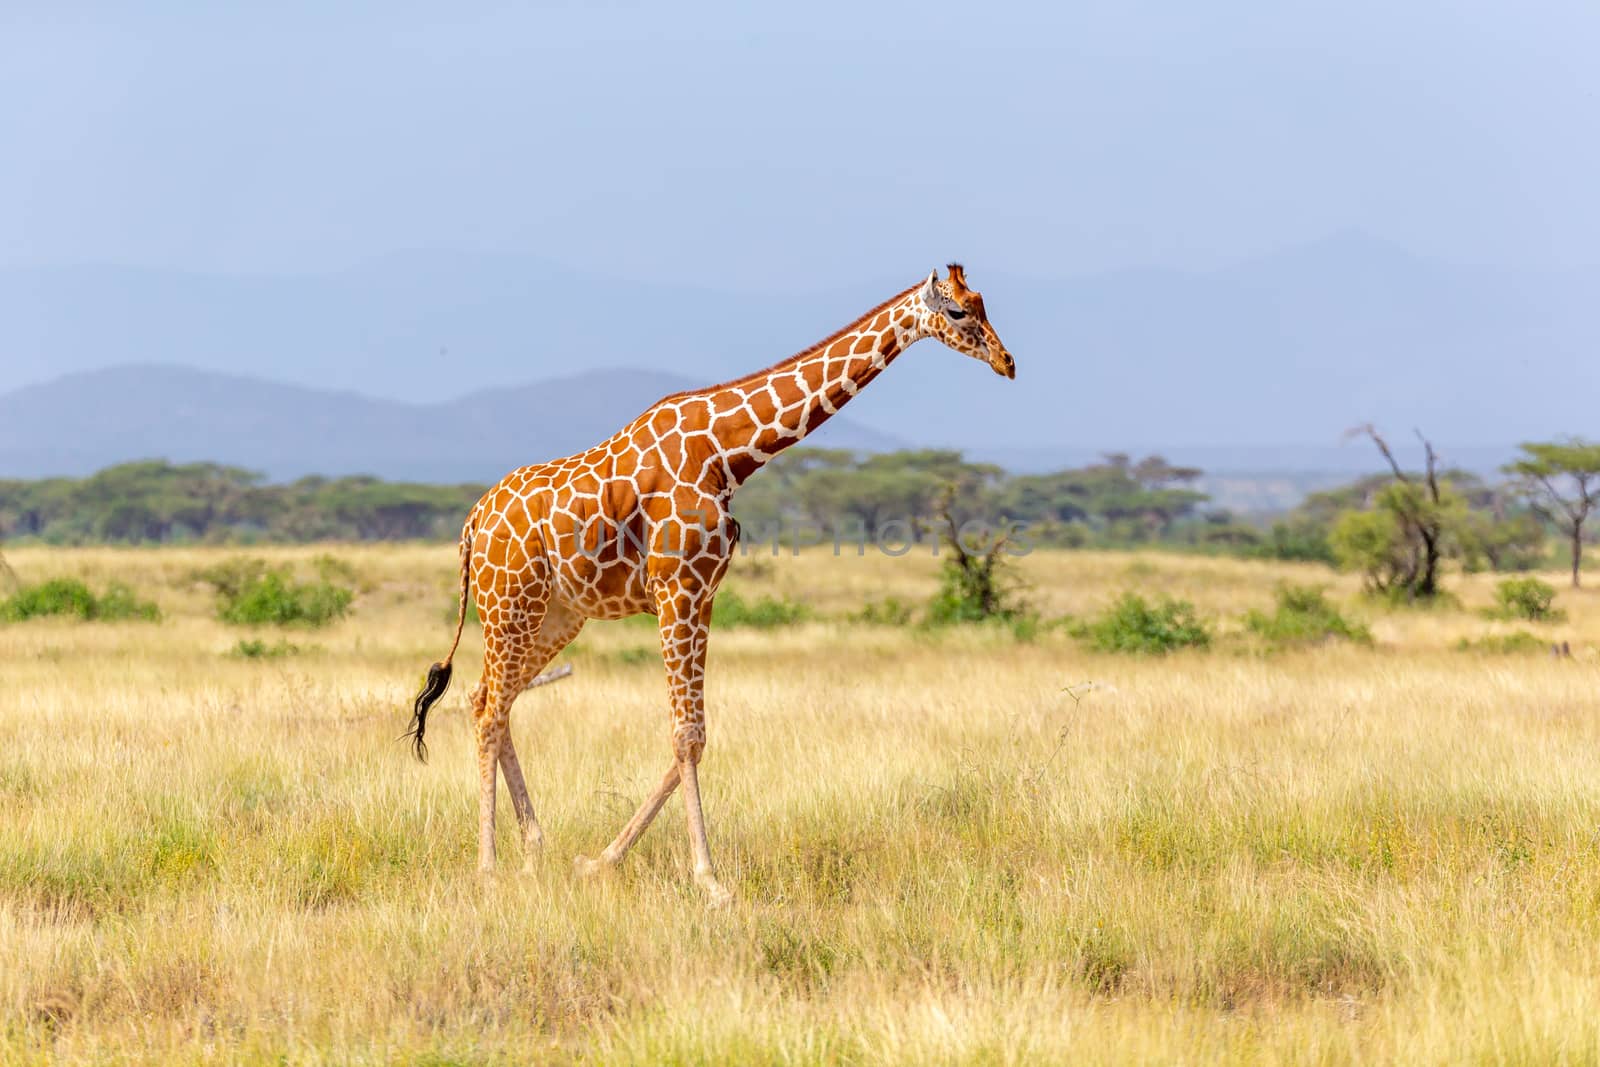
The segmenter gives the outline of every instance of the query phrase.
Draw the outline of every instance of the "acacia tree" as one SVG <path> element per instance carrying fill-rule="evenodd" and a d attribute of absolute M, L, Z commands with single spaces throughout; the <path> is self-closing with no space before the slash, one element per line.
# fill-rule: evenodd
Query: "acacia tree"
<path fill-rule="evenodd" d="M 1005 556 L 1012 553 L 1018 528 L 1003 521 L 997 528 L 975 518 L 962 519 L 957 508 L 958 486 L 951 482 L 939 495 L 933 507 L 934 519 L 928 526 L 949 553 L 943 560 L 940 592 L 932 606 L 931 617 L 934 622 L 973 622 L 992 618 L 1009 619 L 1019 616 L 1025 609 L 1015 600 L 1016 578 L 1011 574 Z"/>
<path fill-rule="evenodd" d="M 1402 594 L 1408 599 L 1430 599 L 1439 594 L 1439 566 L 1445 550 L 1445 538 L 1460 506 L 1458 497 L 1441 488 L 1435 452 L 1430 442 L 1418 432 L 1424 450 L 1425 466 L 1420 475 L 1408 474 L 1399 464 L 1385 439 L 1370 423 L 1349 432 L 1370 437 L 1392 470 L 1394 480 L 1376 494 L 1377 512 L 1348 514 L 1335 529 L 1336 549 L 1351 562 L 1357 562 L 1366 570 L 1369 585 L 1376 591 Z"/>
<path fill-rule="evenodd" d="M 1583 529 L 1586 522 L 1600 500 L 1600 445 L 1575 438 L 1560 441 L 1523 443 L 1520 447 L 1524 455 L 1506 466 L 1505 471 L 1518 477 L 1531 505 L 1539 514 L 1555 524 L 1569 538 L 1571 558 L 1571 581 L 1574 588 L 1579 587 Z"/>

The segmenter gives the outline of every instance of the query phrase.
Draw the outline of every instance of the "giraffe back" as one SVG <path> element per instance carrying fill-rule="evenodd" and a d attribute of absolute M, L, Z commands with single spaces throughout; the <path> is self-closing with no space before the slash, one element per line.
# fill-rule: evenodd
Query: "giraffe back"
<path fill-rule="evenodd" d="M 514 470 L 481 497 L 468 521 L 472 578 L 480 612 L 487 619 L 492 612 L 513 623 L 523 602 L 555 600 L 590 618 L 615 618 L 654 610 L 657 584 L 686 576 L 714 589 L 724 572 L 737 532 L 726 507 L 732 491 L 708 431 L 713 402 L 707 398 L 678 396 L 654 405 L 614 436 L 582 453 Z"/>

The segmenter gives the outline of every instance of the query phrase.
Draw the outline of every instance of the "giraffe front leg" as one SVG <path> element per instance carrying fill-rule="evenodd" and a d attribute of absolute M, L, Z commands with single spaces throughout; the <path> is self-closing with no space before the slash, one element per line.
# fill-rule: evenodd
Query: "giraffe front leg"
<path fill-rule="evenodd" d="M 581 876 L 592 876 L 615 868 L 653 820 L 680 782 L 680 767 L 675 760 L 656 789 L 643 803 L 615 839 L 595 859 L 581 855 L 575 858 L 575 870 Z"/>
<path fill-rule="evenodd" d="M 704 697 L 704 676 L 711 602 L 710 597 L 691 597 L 681 593 L 675 597 L 662 599 L 658 612 L 664 663 L 671 692 L 673 721 L 672 740 L 674 758 L 683 787 L 689 835 L 694 861 L 694 878 L 706 894 L 712 908 L 729 905 L 733 895 L 717 879 L 709 848 L 698 779 L 698 769 L 706 744 Z"/>
<path fill-rule="evenodd" d="M 680 759 L 679 766 L 683 783 L 689 833 L 695 862 L 694 875 L 696 881 L 706 893 L 710 907 L 724 907 L 732 902 L 733 894 L 717 880 L 711 858 L 703 814 L 697 774 L 698 756 Z M 704 750 L 703 732 L 699 749 Z"/>

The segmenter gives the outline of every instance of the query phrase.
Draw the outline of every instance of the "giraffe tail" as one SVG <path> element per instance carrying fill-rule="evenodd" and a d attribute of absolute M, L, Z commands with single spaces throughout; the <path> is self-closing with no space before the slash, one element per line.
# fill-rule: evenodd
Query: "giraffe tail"
<path fill-rule="evenodd" d="M 424 740 L 427 716 L 431 708 L 448 689 L 453 670 L 453 657 L 458 648 L 465 623 L 470 583 L 470 555 L 476 515 L 475 511 L 463 528 L 459 543 L 460 565 L 460 584 L 457 627 L 452 645 L 444 660 L 430 665 L 422 690 L 415 700 L 411 728 L 404 736 L 412 738 L 415 757 L 422 762 L 427 762 L 427 747 Z"/>

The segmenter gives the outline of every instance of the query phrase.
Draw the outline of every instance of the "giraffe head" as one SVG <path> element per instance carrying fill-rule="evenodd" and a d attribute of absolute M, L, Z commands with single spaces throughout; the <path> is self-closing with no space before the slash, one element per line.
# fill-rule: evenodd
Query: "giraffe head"
<path fill-rule="evenodd" d="M 939 280 L 937 270 L 932 271 L 918 294 L 924 309 L 922 326 L 928 334 L 956 351 L 985 362 L 997 373 L 1009 379 L 1015 378 L 1015 362 L 988 320 L 981 294 L 967 287 L 961 264 L 949 264 L 947 279 Z"/>

